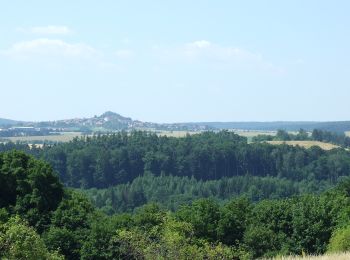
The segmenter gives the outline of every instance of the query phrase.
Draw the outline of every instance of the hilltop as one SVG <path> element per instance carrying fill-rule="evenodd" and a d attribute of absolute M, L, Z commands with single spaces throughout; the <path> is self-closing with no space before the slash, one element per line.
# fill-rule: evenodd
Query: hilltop
<path fill-rule="evenodd" d="M 59 120 L 52 121 L 32 122 L 17 121 L 4 119 L 0 119 L 0 126 L 9 128 L 24 127 L 31 127 L 39 129 L 50 129 L 57 132 L 71 131 L 90 132 L 103 132 L 125 130 L 156 130 L 179 131 L 190 131 L 211 130 L 215 129 L 204 124 L 186 123 L 173 123 L 167 124 L 147 122 L 132 119 L 132 118 L 123 116 L 114 112 L 108 111 L 98 116 L 96 115 L 90 118 L 78 118 Z"/>
<path fill-rule="evenodd" d="M 0 126 L 9 126 L 14 125 L 20 123 L 17 121 L 8 119 L 0 118 Z"/>
<path fill-rule="evenodd" d="M 18 121 L 7 119 L 0 119 L 0 127 L 6 128 L 13 127 L 31 127 L 43 129 L 50 129 L 57 132 L 66 131 L 95 132 L 103 132 L 125 130 L 148 130 L 171 131 L 192 131 L 215 130 L 229 129 L 238 130 L 261 131 L 274 131 L 281 129 L 288 131 L 298 131 L 299 129 L 303 129 L 307 131 L 311 131 L 314 129 L 336 132 L 343 132 L 350 131 L 350 121 L 317 122 L 305 121 L 287 121 L 265 122 L 195 122 L 173 123 L 162 123 L 146 122 L 126 117 L 112 111 L 108 111 L 98 116 L 96 115 L 89 118 L 78 118 L 50 121 L 33 122 L 25 121 Z"/>

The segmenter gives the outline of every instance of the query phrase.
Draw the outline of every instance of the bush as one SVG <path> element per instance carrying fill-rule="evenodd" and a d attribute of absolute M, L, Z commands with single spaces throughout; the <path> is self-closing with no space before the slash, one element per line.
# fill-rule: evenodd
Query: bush
<path fill-rule="evenodd" d="M 328 246 L 328 251 L 331 252 L 338 252 L 349 251 L 350 249 L 350 225 L 347 226 L 347 227 L 336 230 L 332 235 L 330 242 Z"/>

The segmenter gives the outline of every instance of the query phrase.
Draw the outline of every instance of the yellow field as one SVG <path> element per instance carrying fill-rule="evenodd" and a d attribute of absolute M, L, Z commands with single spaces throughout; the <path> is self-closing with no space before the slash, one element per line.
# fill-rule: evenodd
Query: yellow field
<path fill-rule="evenodd" d="M 268 141 L 266 142 L 271 144 L 278 145 L 285 144 L 290 145 L 297 146 L 297 145 L 302 147 L 309 148 L 313 146 L 318 146 L 323 149 L 326 150 L 331 150 L 337 148 L 339 148 L 339 146 L 333 144 L 316 141 Z"/>
<path fill-rule="evenodd" d="M 202 133 L 199 131 L 189 131 L 191 132 L 187 131 L 156 131 L 157 135 L 161 136 L 176 137 L 184 137 L 188 134 L 190 135 Z"/>
<path fill-rule="evenodd" d="M 270 135 L 274 136 L 276 135 L 276 131 L 263 131 L 243 130 L 234 130 L 233 132 L 241 136 L 246 137 L 249 139 L 250 139 L 255 136 L 262 135 Z M 189 135 L 198 134 L 202 132 L 200 131 L 155 131 L 158 135 L 162 136 L 177 137 L 183 137 L 187 135 L 188 133 Z"/>
<path fill-rule="evenodd" d="M 67 142 L 73 140 L 74 137 L 78 137 L 82 136 L 82 134 L 78 132 L 66 132 L 60 135 L 37 136 L 33 136 L 13 137 L 8 137 L 3 139 L 9 140 L 13 142 L 18 142 L 16 141 L 23 142 L 32 143 L 45 141 L 56 142 Z"/>
<path fill-rule="evenodd" d="M 246 130 L 236 130 L 233 132 L 241 136 L 243 136 L 249 138 L 251 138 L 260 135 L 270 135 L 275 136 L 277 132 L 275 131 L 262 131 Z"/>
<path fill-rule="evenodd" d="M 343 253 L 327 254 L 324 255 L 318 256 L 296 256 L 278 257 L 272 259 L 276 260 L 349 260 L 350 258 L 350 254 L 349 252 L 345 253 L 347 252 Z"/>

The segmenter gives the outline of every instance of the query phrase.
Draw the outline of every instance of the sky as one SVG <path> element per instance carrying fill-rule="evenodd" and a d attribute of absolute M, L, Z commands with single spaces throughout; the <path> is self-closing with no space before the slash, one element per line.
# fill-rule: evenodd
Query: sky
<path fill-rule="evenodd" d="M 159 122 L 248 121 L 323 121 L 350 120 L 350 1 L 296 0 L 250 0 L 246 1 L 222 0 L 186 0 L 166 1 L 162 0 L 136 1 L 102 0 L 98 1 L 76 0 L 33 0 L 29 1 L 15 0 L 8 1 L 0 0 L 0 118 L 33 121 L 52 120 L 99 115 L 106 111 L 113 111 L 137 120 Z"/>

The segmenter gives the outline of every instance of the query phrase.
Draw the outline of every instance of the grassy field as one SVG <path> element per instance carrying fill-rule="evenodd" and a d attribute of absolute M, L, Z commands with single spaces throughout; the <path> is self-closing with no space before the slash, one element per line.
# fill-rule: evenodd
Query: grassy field
<path fill-rule="evenodd" d="M 349 260 L 350 258 L 350 254 L 349 252 L 345 252 L 345 253 L 326 254 L 325 255 L 317 256 L 296 256 L 278 257 L 272 259 L 274 260 L 336 260 L 334 259 L 341 260 Z"/>
<path fill-rule="evenodd" d="M 82 134 L 78 132 L 66 132 L 60 135 L 37 136 L 31 136 L 15 137 L 11 137 L 3 138 L 4 140 L 8 140 L 14 142 L 18 142 L 16 141 L 22 142 L 31 143 L 47 141 L 52 142 L 66 142 L 71 141 L 74 137 L 78 137 L 82 136 Z"/>
<path fill-rule="evenodd" d="M 276 145 L 286 144 L 295 146 L 298 145 L 302 147 L 309 148 L 313 146 L 318 146 L 323 149 L 325 150 L 329 150 L 337 148 L 339 148 L 339 146 L 333 144 L 316 141 L 268 141 L 268 143 Z"/>
<path fill-rule="evenodd" d="M 275 131 L 261 131 L 245 130 L 235 130 L 234 132 L 239 135 L 249 138 L 251 138 L 255 136 L 262 135 L 270 135 L 275 136 L 277 132 Z"/>
<path fill-rule="evenodd" d="M 157 135 L 161 136 L 176 137 L 184 137 L 188 134 L 190 135 L 202 133 L 199 131 L 156 131 Z"/>
<path fill-rule="evenodd" d="M 233 132 L 241 136 L 247 137 L 249 142 L 254 136 L 263 135 L 272 135 L 272 136 L 276 135 L 276 131 L 262 131 L 244 130 L 234 130 Z M 187 135 L 188 133 L 189 135 L 198 134 L 202 132 L 200 131 L 156 131 L 156 133 L 160 136 L 179 137 L 183 137 Z"/>

